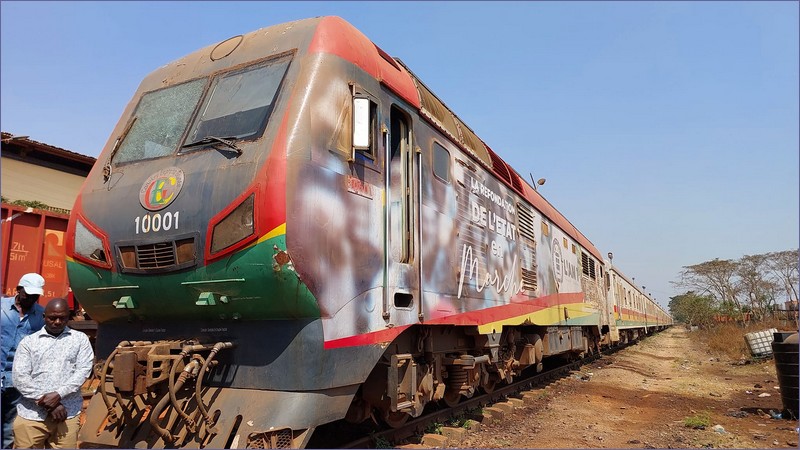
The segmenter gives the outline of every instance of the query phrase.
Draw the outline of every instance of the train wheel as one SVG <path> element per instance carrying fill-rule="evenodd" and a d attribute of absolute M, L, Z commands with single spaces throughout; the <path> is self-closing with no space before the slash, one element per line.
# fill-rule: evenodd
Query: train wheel
<path fill-rule="evenodd" d="M 453 390 L 446 390 L 444 394 L 443 399 L 444 403 L 449 407 L 455 407 L 460 403 L 461 399 L 461 395 L 459 391 Z"/>
<path fill-rule="evenodd" d="M 486 384 L 484 384 L 481 386 L 484 391 L 488 394 L 489 394 L 493 393 L 495 389 L 498 382 L 498 379 L 496 375 L 490 374 L 489 378 Z"/>
<path fill-rule="evenodd" d="M 384 410 L 382 413 L 382 419 L 389 427 L 394 429 L 402 427 L 410 418 L 409 414 L 402 412 L 393 412 Z"/>

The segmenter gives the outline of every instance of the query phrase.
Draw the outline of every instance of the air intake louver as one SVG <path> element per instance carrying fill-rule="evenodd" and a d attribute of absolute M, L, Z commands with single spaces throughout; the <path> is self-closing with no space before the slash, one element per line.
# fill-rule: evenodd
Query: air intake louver
<path fill-rule="evenodd" d="M 188 238 L 175 241 L 133 245 L 122 245 L 118 247 L 122 272 L 166 272 L 180 269 L 193 265 L 196 261 L 195 243 L 193 238 Z"/>
<path fill-rule="evenodd" d="M 145 245 L 141 245 L 137 246 L 137 253 L 138 267 L 141 269 L 159 269 L 169 267 L 175 264 L 175 252 L 171 241 L 166 243 L 160 243 Z"/>

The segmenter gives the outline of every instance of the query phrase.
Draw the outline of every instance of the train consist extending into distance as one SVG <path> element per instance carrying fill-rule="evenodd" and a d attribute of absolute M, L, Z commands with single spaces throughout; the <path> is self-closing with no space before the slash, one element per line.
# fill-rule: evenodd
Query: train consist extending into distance
<path fill-rule="evenodd" d="M 101 446 L 142 447 L 284 448 L 305 446 L 318 426 L 342 419 L 355 423 L 376 419 L 397 427 L 433 402 L 449 405 L 519 376 L 523 370 L 539 371 L 545 358 L 589 353 L 670 326 L 671 317 L 604 258 L 594 245 L 468 127 L 406 67 L 340 17 L 319 17 L 268 27 L 212 45 L 157 69 L 145 78 L 124 111 L 74 205 L 67 232 L 67 260 L 70 285 L 83 306 L 99 324 L 96 346 L 100 387 L 89 404 L 79 440 Z"/>

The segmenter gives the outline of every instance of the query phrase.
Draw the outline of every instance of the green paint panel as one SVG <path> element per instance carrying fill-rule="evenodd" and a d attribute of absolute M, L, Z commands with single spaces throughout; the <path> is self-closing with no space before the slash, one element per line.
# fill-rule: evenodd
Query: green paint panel
<path fill-rule="evenodd" d="M 254 320 L 273 319 L 318 318 L 320 313 L 317 301 L 289 264 L 278 267 L 273 258 L 275 245 L 280 249 L 285 249 L 285 236 L 279 236 L 240 251 L 204 267 L 170 273 L 145 275 L 120 273 L 103 270 L 76 262 L 68 262 L 68 272 L 71 286 L 76 297 L 92 318 L 101 322 L 123 318 L 147 318 L 214 319 Z"/>
<path fill-rule="evenodd" d="M 588 315 L 578 318 L 571 318 L 564 321 L 563 325 L 568 326 L 589 326 L 593 325 L 598 326 L 600 317 L 598 312 L 598 314 L 592 314 Z"/>

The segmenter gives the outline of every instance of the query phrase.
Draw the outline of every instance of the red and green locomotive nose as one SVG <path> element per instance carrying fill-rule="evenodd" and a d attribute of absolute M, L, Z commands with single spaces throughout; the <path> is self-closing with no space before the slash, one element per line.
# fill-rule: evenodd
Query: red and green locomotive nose
<path fill-rule="evenodd" d="M 204 169 L 201 161 L 193 166 L 169 167 L 149 174 L 142 169 L 138 186 L 129 181 L 140 192 L 132 208 L 117 207 L 131 203 L 130 189 L 117 187 L 101 195 L 86 189 L 75 205 L 68 232 L 67 248 L 69 277 L 76 296 L 92 317 L 101 322 L 146 317 L 215 320 L 224 319 L 245 320 L 297 318 L 318 318 L 320 314 L 316 300 L 297 274 L 286 244 L 286 226 L 280 177 L 260 178 L 261 182 L 225 189 L 206 190 L 203 184 L 218 171 Z M 209 205 L 221 204 L 226 194 L 233 198 L 223 207 L 211 209 Z M 137 172 L 132 167 L 126 175 L 133 179 Z"/>

